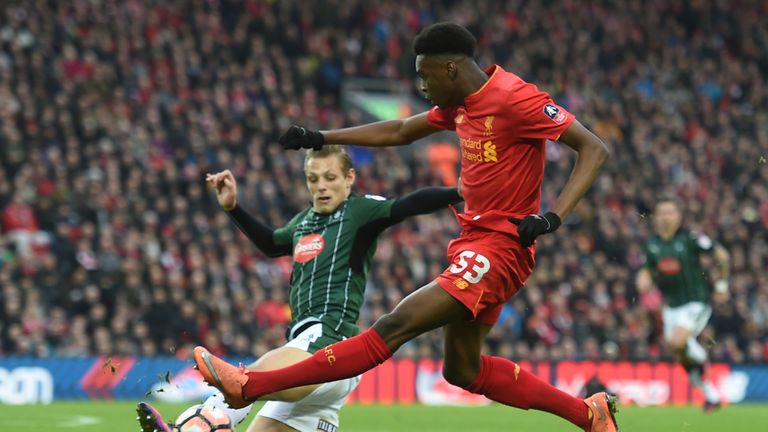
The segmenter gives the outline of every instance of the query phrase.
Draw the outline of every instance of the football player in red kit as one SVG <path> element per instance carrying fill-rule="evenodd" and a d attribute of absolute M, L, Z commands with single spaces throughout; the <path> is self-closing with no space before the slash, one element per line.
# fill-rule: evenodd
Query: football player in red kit
<path fill-rule="evenodd" d="M 313 131 L 294 125 L 279 140 L 285 149 L 318 148 L 325 144 L 352 144 L 368 146 L 401 146 L 442 129 L 455 130 L 461 145 L 461 189 L 465 202 L 465 212 L 457 216 L 464 231 L 447 247 L 451 265 L 433 281 L 406 297 L 392 312 L 379 318 L 368 331 L 320 350 L 310 358 L 285 368 L 266 372 L 250 372 L 220 360 L 202 347 L 195 348 L 195 363 L 206 381 L 220 389 L 232 406 L 243 406 L 281 389 L 348 378 L 364 372 L 387 360 L 402 344 L 425 332 L 444 327 L 444 376 L 450 383 L 512 407 L 548 411 L 589 432 L 617 431 L 615 397 L 601 392 L 582 400 L 566 394 L 505 359 L 480 354 L 484 340 L 499 315 L 503 303 L 516 294 L 534 268 L 535 237 L 555 231 L 592 184 L 609 153 L 603 142 L 542 91 L 496 64 L 483 71 L 473 59 L 476 41 L 467 29 L 452 23 L 438 23 L 424 29 L 415 39 L 416 69 L 424 95 L 435 105 L 430 111 L 401 120 L 386 121 L 337 130 Z M 570 178 L 550 210 L 540 215 L 546 140 L 559 140 L 579 154 Z"/>

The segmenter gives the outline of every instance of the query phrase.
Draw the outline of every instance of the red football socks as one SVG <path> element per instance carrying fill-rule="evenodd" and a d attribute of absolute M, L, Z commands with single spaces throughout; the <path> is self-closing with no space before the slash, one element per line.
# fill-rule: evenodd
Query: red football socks
<path fill-rule="evenodd" d="M 250 400 L 278 391 L 299 386 L 329 382 L 354 377 L 382 363 L 392 356 L 392 352 L 375 330 L 372 328 L 356 336 L 336 343 L 314 353 L 313 357 L 281 369 L 261 372 L 247 372 L 249 379 L 243 388 L 243 396 Z"/>
<path fill-rule="evenodd" d="M 589 409 L 581 399 L 573 397 L 546 383 L 527 371 L 523 370 L 515 363 L 502 358 L 483 355 L 480 371 L 473 382 L 466 388 L 471 392 L 484 395 L 490 399 L 511 406 L 523 409 L 535 409 L 549 412 L 565 419 L 585 430 L 590 427 Z"/>
<path fill-rule="evenodd" d="M 247 372 L 249 379 L 243 389 L 243 394 L 247 399 L 254 400 L 264 395 L 289 388 L 335 381 L 356 376 L 382 363 L 392 356 L 392 352 L 374 329 L 369 329 L 359 335 L 331 345 L 322 350 L 317 351 L 312 357 L 282 369 L 260 372 Z M 481 368 L 475 379 L 466 389 L 504 404 L 523 409 L 537 409 L 555 414 L 586 430 L 590 427 L 589 410 L 583 400 L 571 396 L 542 381 L 516 364 L 505 359 L 482 355 L 481 360 Z"/>

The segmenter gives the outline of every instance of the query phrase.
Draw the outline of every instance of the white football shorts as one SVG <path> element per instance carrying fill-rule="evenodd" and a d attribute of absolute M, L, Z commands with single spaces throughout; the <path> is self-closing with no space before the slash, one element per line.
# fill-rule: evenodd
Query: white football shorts
<path fill-rule="evenodd" d="M 268 401 L 256 415 L 277 420 L 301 432 L 337 432 L 339 425 L 339 412 L 347 397 L 356 387 L 360 381 L 360 376 L 323 384 L 301 400 L 296 402 Z M 283 346 L 296 348 L 308 351 L 311 344 L 322 337 L 322 323 L 317 322 L 304 330 Z M 297 328 L 303 323 L 298 323 L 293 327 Z"/>
<path fill-rule="evenodd" d="M 707 324 L 712 313 L 712 309 L 710 305 L 700 302 L 690 302 L 677 307 L 671 307 L 665 306 L 662 312 L 662 316 L 664 328 L 664 336 L 667 340 L 671 337 L 676 327 L 682 327 L 688 330 L 694 338 L 698 336 L 703 330 Z"/>

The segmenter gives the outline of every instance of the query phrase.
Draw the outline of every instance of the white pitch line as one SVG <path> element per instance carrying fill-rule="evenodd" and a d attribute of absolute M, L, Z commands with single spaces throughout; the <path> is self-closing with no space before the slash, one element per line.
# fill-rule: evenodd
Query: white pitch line
<path fill-rule="evenodd" d="M 100 418 L 91 416 L 76 416 L 69 420 L 59 423 L 59 426 L 71 428 L 97 424 L 101 423 L 103 421 Z"/>

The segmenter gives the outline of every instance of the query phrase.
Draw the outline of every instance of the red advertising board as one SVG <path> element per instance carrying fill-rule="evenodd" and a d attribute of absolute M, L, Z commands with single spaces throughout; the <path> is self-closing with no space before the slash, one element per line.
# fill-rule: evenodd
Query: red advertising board
<path fill-rule="evenodd" d="M 685 372 L 679 365 L 665 362 L 600 362 L 568 361 L 556 363 L 542 362 L 536 363 L 521 361 L 520 366 L 542 379 L 553 384 L 569 394 L 581 396 L 585 383 L 595 374 L 605 386 L 618 395 L 623 404 L 652 405 L 682 405 L 691 403 L 702 404 L 703 397 L 700 391 L 690 386 Z M 433 360 L 392 359 L 364 374 L 359 386 L 350 396 L 349 402 L 365 404 L 377 403 L 384 404 L 406 404 L 413 403 L 475 405 L 489 403 L 486 399 L 450 385 L 441 377 L 442 362 Z M 713 364 L 708 368 L 705 378 L 727 399 L 723 389 L 731 373 L 730 364 Z"/>

